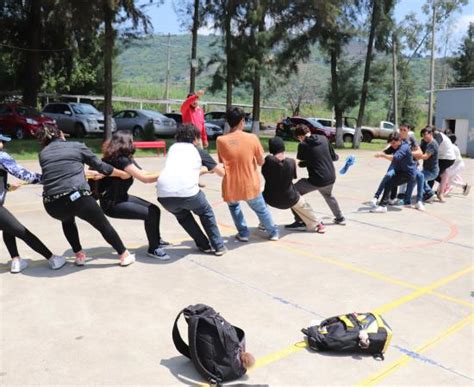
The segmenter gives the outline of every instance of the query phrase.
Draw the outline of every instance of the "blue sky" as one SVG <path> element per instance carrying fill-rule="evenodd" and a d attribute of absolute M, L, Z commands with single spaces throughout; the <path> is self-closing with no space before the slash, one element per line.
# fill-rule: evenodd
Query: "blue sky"
<path fill-rule="evenodd" d="M 176 2 L 180 0 L 164 0 L 164 3 L 159 6 L 154 5 L 147 7 L 147 12 L 151 19 L 154 29 L 154 33 L 163 34 L 171 33 L 172 34 L 180 34 L 186 32 L 181 30 L 179 21 L 173 7 L 173 1 Z M 474 0 L 469 0 L 468 5 L 463 8 L 462 12 L 458 13 L 454 16 L 451 24 L 452 30 L 452 41 L 450 45 L 454 48 L 458 47 L 461 37 L 466 33 L 469 22 L 474 22 Z M 405 15 L 411 12 L 415 12 L 420 20 L 425 21 L 428 17 L 422 13 L 422 6 L 426 0 L 400 0 L 397 5 L 395 11 L 395 16 L 398 21 L 402 20 Z M 207 33 L 210 31 L 200 30 L 200 33 Z"/>

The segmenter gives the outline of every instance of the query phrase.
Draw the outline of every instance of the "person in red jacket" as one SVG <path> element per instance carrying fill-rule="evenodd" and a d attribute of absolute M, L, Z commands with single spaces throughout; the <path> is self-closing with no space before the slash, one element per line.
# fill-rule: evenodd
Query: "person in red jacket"
<path fill-rule="evenodd" d="M 189 94 L 187 98 L 183 103 L 181 107 L 182 119 L 182 124 L 192 124 L 200 130 L 201 134 L 201 140 L 203 148 L 208 148 L 208 143 L 207 134 L 204 122 L 204 114 L 203 109 L 199 107 L 198 102 L 199 98 L 204 95 L 204 90 L 199 90 L 194 94 Z"/>

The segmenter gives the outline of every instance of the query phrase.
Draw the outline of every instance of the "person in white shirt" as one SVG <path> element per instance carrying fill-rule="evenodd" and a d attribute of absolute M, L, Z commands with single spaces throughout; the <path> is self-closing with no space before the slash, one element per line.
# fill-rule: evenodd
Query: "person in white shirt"
<path fill-rule="evenodd" d="M 454 164 L 456 157 L 453 145 L 450 139 L 442 132 L 436 129 L 435 129 L 433 138 L 438 142 L 439 146 L 438 154 L 439 160 L 439 173 L 436 179 L 440 184 L 436 192 L 439 202 L 445 202 L 443 191 L 441 189 L 441 181 L 442 177 L 446 170 Z M 431 188 L 433 183 L 435 181 L 430 182 Z"/>
<path fill-rule="evenodd" d="M 166 210 L 174 214 L 181 225 L 194 241 L 199 250 L 206 253 L 214 252 L 216 256 L 221 256 L 227 251 L 225 247 L 217 225 L 214 213 L 205 195 L 199 188 L 199 178 L 203 166 L 209 173 L 215 173 L 220 176 L 225 176 L 225 169 L 220 167 L 206 151 L 197 147 L 200 137 L 200 132 L 193 124 L 185 124 L 178 127 L 176 138 L 177 142 L 170 147 L 166 160 L 164 168 L 157 181 L 157 192 L 158 200 Z M 194 218 L 192 212 L 199 217 L 207 236 L 203 232 Z"/>
<path fill-rule="evenodd" d="M 465 165 L 462 156 L 458 147 L 456 144 L 456 136 L 453 134 L 449 136 L 452 143 L 456 158 L 455 162 L 447 169 L 441 180 L 441 189 L 444 195 L 448 194 L 452 191 L 455 186 L 463 188 L 463 194 L 466 196 L 470 193 L 470 184 L 466 183 L 459 174 L 465 169 Z"/>

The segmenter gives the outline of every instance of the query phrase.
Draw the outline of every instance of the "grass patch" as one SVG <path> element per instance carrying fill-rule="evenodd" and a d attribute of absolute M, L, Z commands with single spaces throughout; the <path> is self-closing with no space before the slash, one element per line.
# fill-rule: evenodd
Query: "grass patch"
<path fill-rule="evenodd" d="M 33 139 L 27 139 L 23 140 L 13 140 L 5 145 L 5 149 L 15 160 L 37 160 L 40 149 L 39 143 Z M 100 156 L 102 140 L 101 138 L 85 138 L 80 140 L 80 141 L 85 143 L 96 155 Z M 387 143 L 383 140 L 374 140 L 370 143 L 361 143 L 360 150 L 369 150 L 374 151 L 382 150 Z M 148 157 L 156 155 L 156 149 L 138 149 L 136 153 L 136 157 Z M 297 150 L 298 142 L 294 141 L 285 141 L 286 151 L 289 152 L 296 152 Z M 268 152 L 268 139 L 272 137 L 269 135 L 261 135 L 260 140 L 265 151 Z M 208 150 L 211 154 L 216 152 L 216 140 L 210 140 Z M 172 138 L 166 138 L 167 150 L 176 141 Z M 351 143 L 345 143 L 345 149 L 351 149 Z M 75 139 L 71 139 L 70 141 L 75 141 Z"/>

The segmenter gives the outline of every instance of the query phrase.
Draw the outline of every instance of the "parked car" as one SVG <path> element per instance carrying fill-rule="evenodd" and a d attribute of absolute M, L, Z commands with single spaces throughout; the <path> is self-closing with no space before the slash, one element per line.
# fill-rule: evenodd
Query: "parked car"
<path fill-rule="evenodd" d="M 335 142 L 335 128 L 327 127 L 320 124 L 315 118 L 292 117 L 288 117 L 277 123 L 275 135 L 287 139 L 294 139 L 294 130 L 297 124 L 303 124 L 307 126 L 313 134 L 318 134 L 326 136 L 330 142 Z"/>
<path fill-rule="evenodd" d="M 227 114 L 223 111 L 213 111 L 209 112 L 204 115 L 206 123 L 207 122 L 216 125 L 220 127 L 224 130 L 225 124 L 225 114 Z M 250 116 L 250 114 L 246 114 L 245 121 L 244 131 L 248 132 L 252 132 L 252 120 Z"/>
<path fill-rule="evenodd" d="M 352 143 L 355 133 L 355 129 L 351 127 L 349 127 L 343 124 L 342 128 L 343 134 L 343 141 L 346 142 Z M 334 119 L 322 118 L 315 118 L 315 120 L 325 127 L 336 128 L 336 120 Z M 363 139 L 362 132 L 360 135 L 360 140 L 362 140 Z"/>
<path fill-rule="evenodd" d="M 142 136 L 147 125 L 152 124 L 154 128 L 154 134 L 162 136 L 172 136 L 176 134 L 177 125 L 175 120 L 167 117 L 160 113 L 155 111 L 138 109 L 131 109 L 127 110 L 123 110 L 116 113 L 113 116 L 116 122 L 118 130 L 127 130 L 132 131 L 134 137 L 140 137 Z"/>
<path fill-rule="evenodd" d="M 43 115 L 35 109 L 31 107 L 19 104 L 12 103 L 10 104 L 0 104 L 0 123 L 1 133 L 12 136 L 18 139 L 22 139 L 28 136 L 35 136 L 37 131 L 43 123 L 55 124 L 55 120 Z"/>
<path fill-rule="evenodd" d="M 389 135 L 394 132 L 394 124 L 390 122 L 386 121 L 380 121 L 379 127 L 375 127 L 363 126 L 361 127 L 362 137 L 364 142 L 370 142 L 374 139 L 388 139 Z M 344 117 L 345 124 L 346 126 L 355 128 L 357 122 L 355 118 L 351 117 Z"/>
<path fill-rule="evenodd" d="M 103 133 L 104 129 L 104 116 L 92 105 L 84 103 L 64 103 L 49 103 L 44 107 L 42 112 L 46 115 L 56 120 L 58 126 L 64 133 L 68 133 L 76 136 L 77 137 L 82 137 L 88 134 L 94 134 Z M 116 125 L 114 120 L 112 120 L 112 131 L 116 131 Z"/>
<path fill-rule="evenodd" d="M 223 130 L 224 129 L 219 126 L 205 121 L 206 132 L 209 139 L 216 139 L 218 136 L 223 135 Z M 181 124 L 182 122 L 182 115 L 183 114 L 174 112 L 172 113 L 165 113 L 164 115 L 175 120 L 177 124 Z"/>

